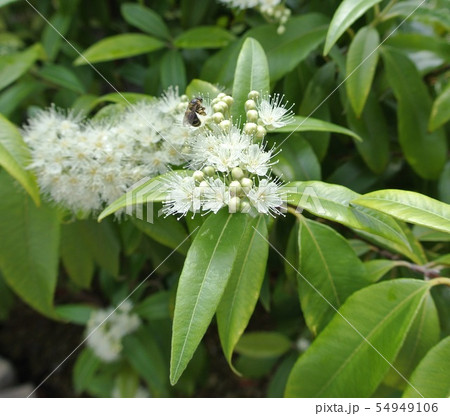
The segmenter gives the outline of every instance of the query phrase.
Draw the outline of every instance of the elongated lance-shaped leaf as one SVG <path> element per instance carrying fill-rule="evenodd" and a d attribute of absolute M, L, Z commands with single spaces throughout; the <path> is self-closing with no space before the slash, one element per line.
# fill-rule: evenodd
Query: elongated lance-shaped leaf
<path fill-rule="evenodd" d="M 436 99 L 433 104 L 428 125 L 429 130 L 431 131 L 435 130 L 443 125 L 450 120 L 450 82 L 440 94 Z"/>
<path fill-rule="evenodd" d="M 361 261 L 357 256 L 345 238 L 328 226 L 304 218 L 300 221 L 298 238 L 299 256 L 298 267 L 304 278 L 297 276 L 300 302 L 306 323 L 314 335 L 318 333 L 328 324 L 335 312 L 332 306 L 338 309 L 344 302 L 346 298 L 354 292 L 368 285 L 369 281 L 365 277 L 365 270 Z M 324 297 L 329 301 L 331 305 L 322 298 Z M 308 283 L 313 282 L 314 288 Z"/>
<path fill-rule="evenodd" d="M 267 230 L 266 221 L 263 216 L 258 216 L 250 221 L 242 237 L 234 267 L 217 311 L 217 321 L 220 338 L 225 357 L 232 368 L 232 357 L 233 351 L 242 334 L 247 326 L 258 299 L 265 272 L 268 253 Z"/>
<path fill-rule="evenodd" d="M 248 93 L 253 90 L 257 91 L 263 94 L 268 94 L 270 87 L 270 82 L 268 64 L 264 50 L 257 40 L 251 38 L 247 38 L 244 43 L 238 57 L 233 86 L 232 93 L 234 100 L 231 113 L 236 122 L 244 122 L 246 113 L 244 105 L 248 98 Z"/>
<path fill-rule="evenodd" d="M 376 4 L 381 2 L 381 0 L 344 0 L 339 6 L 334 15 L 330 24 L 327 35 L 324 50 L 324 55 L 327 55 L 332 47 L 344 32 L 361 16 L 370 8 Z"/>
<path fill-rule="evenodd" d="M 441 231 L 450 233 L 450 205 L 439 201 L 419 193 L 409 191 L 388 189 L 374 192 L 361 196 L 353 200 L 352 203 L 367 207 L 395 217 L 408 222 L 421 225 Z"/>
<path fill-rule="evenodd" d="M 170 380 L 172 384 L 176 383 L 191 359 L 216 311 L 232 271 L 238 252 L 242 235 L 246 233 L 250 216 L 243 214 L 230 214 L 225 210 L 221 210 L 216 214 L 210 215 L 200 228 L 189 250 L 179 281 L 176 298 L 174 316 L 172 339 L 170 374 Z"/>
<path fill-rule="evenodd" d="M 382 380 L 399 351 L 415 316 L 433 283 L 412 279 L 398 279 L 394 281 L 384 282 L 364 288 L 350 296 L 333 319 L 296 363 L 289 378 L 285 393 L 286 397 L 370 397 Z"/>
<path fill-rule="evenodd" d="M 424 397 L 429 398 L 447 398 L 450 394 L 450 362 L 449 358 L 450 354 L 450 336 L 445 338 L 429 351 L 417 367 L 411 377 L 411 385 L 417 388 Z M 408 398 L 422 397 L 409 385 L 404 393 L 403 397 Z"/>

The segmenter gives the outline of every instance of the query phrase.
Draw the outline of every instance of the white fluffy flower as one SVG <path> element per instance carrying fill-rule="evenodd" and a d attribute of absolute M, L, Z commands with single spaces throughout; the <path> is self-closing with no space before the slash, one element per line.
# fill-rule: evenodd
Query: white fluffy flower
<path fill-rule="evenodd" d="M 203 210 L 212 212 L 216 213 L 223 207 L 227 205 L 230 199 L 230 195 L 229 190 L 225 183 L 220 179 L 218 178 L 214 180 L 210 180 L 207 187 L 205 187 L 203 194 L 204 201 L 203 204 Z"/>
<path fill-rule="evenodd" d="M 290 111 L 291 107 L 286 108 L 286 104 L 283 104 L 282 101 L 284 97 L 279 95 L 280 94 L 275 94 L 272 99 L 269 95 L 269 97 L 265 97 L 258 101 L 257 105 L 257 109 L 259 116 L 259 121 L 269 130 L 280 128 L 290 124 L 293 120 L 292 112 Z"/>
<path fill-rule="evenodd" d="M 234 7 L 242 9 L 252 8 L 257 6 L 260 0 L 220 0 L 221 2 L 225 4 L 229 7 Z"/>
<path fill-rule="evenodd" d="M 259 213 L 265 214 L 269 214 L 273 216 L 281 213 L 281 207 L 283 203 L 283 196 L 281 192 L 281 188 L 279 184 L 274 181 L 271 181 L 267 179 L 261 179 L 257 187 L 256 186 L 251 189 L 248 194 L 248 197 L 251 203 Z"/>
<path fill-rule="evenodd" d="M 121 306 L 114 311 L 114 308 L 100 309 L 93 312 L 87 324 L 86 333 L 87 331 L 87 344 L 99 358 L 106 362 L 114 361 L 119 358 L 122 348 L 121 340 L 124 336 L 133 332 L 139 327 L 141 322 L 138 316 L 131 313 L 132 304 L 126 300 Z"/>
<path fill-rule="evenodd" d="M 256 144 L 252 144 L 242 153 L 240 157 L 242 166 L 251 173 L 255 174 L 259 176 L 266 176 L 269 167 L 273 163 L 269 163 L 272 156 L 271 151 L 264 151 L 262 147 Z"/>
<path fill-rule="evenodd" d="M 191 177 L 184 177 L 177 174 L 173 174 L 167 180 L 167 197 L 164 203 L 163 212 L 167 215 L 181 214 L 182 217 L 190 211 L 194 213 L 199 212 L 201 206 L 200 189 L 196 184 L 195 179 Z"/>

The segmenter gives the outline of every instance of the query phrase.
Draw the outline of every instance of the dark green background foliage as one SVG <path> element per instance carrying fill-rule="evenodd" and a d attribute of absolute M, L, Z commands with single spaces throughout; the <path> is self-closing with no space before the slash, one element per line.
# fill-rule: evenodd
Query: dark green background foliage
<path fill-rule="evenodd" d="M 120 361 L 104 365 L 88 347 L 68 363 L 61 390 L 49 380 L 42 394 L 111 397 L 113 391 L 132 398 L 141 384 L 154 396 L 333 397 L 447 397 L 450 387 L 450 317 L 449 307 L 450 175 L 448 140 L 450 112 L 449 61 L 450 1 L 427 1 L 416 10 L 420 1 L 354 0 L 286 0 L 292 14 L 282 35 L 255 10 L 230 10 L 214 0 L 127 1 L 47 0 L 32 2 L 54 27 L 47 24 L 26 1 L 0 1 L 0 316 L 10 335 L 0 339 L 0 354 L 23 363 L 19 370 L 37 385 L 59 362 L 35 371 L 26 348 L 17 348 L 13 322 L 27 327 L 38 313 L 72 335 L 54 340 L 70 352 L 82 339 L 81 330 L 93 309 L 119 303 L 135 289 L 131 298 L 144 325 L 124 339 Z M 302 214 L 291 211 L 277 219 L 222 212 L 180 220 L 160 217 L 153 224 L 131 217 L 118 223 L 108 215 L 127 205 L 125 196 L 103 211 L 102 222 L 81 216 L 76 218 L 45 200 L 31 171 L 26 168 L 30 158 L 18 128 L 38 109 L 54 105 L 92 115 L 121 109 L 147 96 L 158 96 L 171 85 L 178 85 L 181 92 L 214 91 L 212 84 L 224 87 L 235 99 L 233 115 L 244 115 L 243 104 L 250 89 L 281 93 L 293 106 L 295 123 L 267 136 L 269 143 L 283 143 L 272 172 L 298 188 L 290 194 L 290 204 L 304 207 Z M 320 202 L 320 208 L 307 198 L 311 188 Z M 36 348 L 53 348 L 35 339 Z M 391 368 L 374 347 L 396 368 Z"/>

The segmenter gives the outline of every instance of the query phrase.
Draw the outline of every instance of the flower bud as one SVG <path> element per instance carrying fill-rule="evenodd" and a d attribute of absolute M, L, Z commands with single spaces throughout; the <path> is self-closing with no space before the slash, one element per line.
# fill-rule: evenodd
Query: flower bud
<path fill-rule="evenodd" d="M 286 29 L 284 25 L 280 25 L 277 29 L 277 33 L 278 35 L 282 35 L 285 31 L 285 29 Z"/>
<path fill-rule="evenodd" d="M 245 111 L 252 110 L 256 109 L 256 102 L 252 99 L 250 99 L 245 102 Z"/>
<path fill-rule="evenodd" d="M 223 121 L 219 123 L 219 127 L 224 131 L 226 132 L 230 130 L 231 126 L 231 124 L 230 120 L 223 120 Z"/>
<path fill-rule="evenodd" d="M 224 93 L 219 93 L 217 96 L 218 99 L 221 100 L 227 95 Z"/>
<path fill-rule="evenodd" d="M 230 195 L 236 196 L 237 194 L 238 196 L 242 189 L 242 187 L 239 181 L 235 180 L 236 181 L 232 181 L 229 185 L 229 189 Z"/>
<path fill-rule="evenodd" d="M 257 125 L 256 124 L 251 122 L 247 122 L 244 126 L 243 132 L 246 134 L 251 135 L 255 133 L 257 129 Z"/>
<path fill-rule="evenodd" d="M 227 95 L 221 100 L 224 102 L 229 106 L 231 106 L 232 105 L 234 101 L 233 97 L 232 97 L 228 95 Z"/>
<path fill-rule="evenodd" d="M 181 101 L 183 102 L 187 102 L 189 101 L 189 97 L 185 94 L 183 94 L 180 98 Z"/>
<path fill-rule="evenodd" d="M 253 180 L 245 177 L 246 178 L 242 178 L 240 182 L 242 187 L 242 190 L 246 193 L 248 193 L 252 188 L 253 184 Z"/>
<path fill-rule="evenodd" d="M 204 180 L 204 173 L 201 171 L 198 170 L 194 172 L 192 176 L 196 181 L 200 182 Z"/>
<path fill-rule="evenodd" d="M 233 178 L 233 179 L 238 180 L 242 180 L 240 179 L 244 178 L 244 174 L 243 170 L 239 167 L 236 167 L 232 169 L 231 174 Z"/>
<path fill-rule="evenodd" d="M 251 209 L 251 206 L 249 202 L 247 201 L 242 201 L 240 204 L 240 211 L 243 213 L 249 213 Z"/>
<path fill-rule="evenodd" d="M 250 110 L 246 112 L 247 120 L 251 122 L 256 122 L 258 120 L 258 116 L 259 116 L 257 111 L 255 110 Z"/>
<path fill-rule="evenodd" d="M 212 120 L 213 118 L 214 123 L 218 124 L 224 120 L 224 116 L 222 112 L 217 112 L 212 115 Z"/>
<path fill-rule="evenodd" d="M 203 180 L 203 181 L 200 182 L 199 187 L 200 194 L 204 194 L 205 190 L 210 186 L 207 182 Z"/>
<path fill-rule="evenodd" d="M 248 94 L 248 98 L 251 100 L 257 100 L 259 98 L 260 94 L 258 91 L 253 90 Z"/>
<path fill-rule="evenodd" d="M 263 126 L 259 125 L 258 124 L 256 132 L 256 136 L 259 140 L 260 139 L 264 138 L 267 132 L 265 128 Z"/>
<path fill-rule="evenodd" d="M 228 203 L 229 211 L 231 213 L 235 213 L 239 210 L 240 206 L 240 198 L 236 196 L 235 196 L 231 198 L 230 199 Z"/>
<path fill-rule="evenodd" d="M 214 175 L 215 173 L 215 169 L 211 166 L 207 166 L 202 169 L 204 170 L 202 170 L 205 175 L 210 177 Z"/>

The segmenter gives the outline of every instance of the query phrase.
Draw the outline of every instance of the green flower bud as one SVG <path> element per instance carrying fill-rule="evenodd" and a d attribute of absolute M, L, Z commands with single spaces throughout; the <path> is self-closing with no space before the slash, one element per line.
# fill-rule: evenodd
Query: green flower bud
<path fill-rule="evenodd" d="M 235 180 L 236 181 L 232 181 L 229 185 L 229 189 L 230 195 L 235 195 L 233 196 L 239 195 L 242 189 L 242 187 L 239 181 Z"/>
<path fill-rule="evenodd" d="M 256 102 L 252 99 L 250 99 L 245 102 L 245 110 L 247 111 L 256 109 Z"/>
<path fill-rule="evenodd" d="M 226 97 L 226 94 L 224 93 L 219 93 L 217 96 L 218 99 L 221 100 L 225 97 Z"/>
<path fill-rule="evenodd" d="M 259 116 L 257 111 L 255 110 L 250 110 L 246 112 L 247 120 L 251 122 L 256 122 L 258 120 L 258 116 Z"/>
<path fill-rule="evenodd" d="M 205 175 L 211 177 L 215 174 L 215 169 L 211 166 L 207 166 L 202 169 L 204 170 L 202 170 Z"/>
<path fill-rule="evenodd" d="M 249 202 L 247 201 L 241 201 L 240 206 L 240 211 L 243 213 L 249 213 L 251 209 L 251 206 Z"/>
<path fill-rule="evenodd" d="M 244 126 L 243 132 L 246 134 L 251 135 L 255 133 L 257 129 L 257 125 L 256 124 L 251 122 L 247 122 Z"/>
<path fill-rule="evenodd" d="M 259 125 L 258 124 L 256 131 L 256 136 L 259 140 L 260 139 L 264 138 L 267 133 L 266 129 L 263 126 Z"/>
<path fill-rule="evenodd" d="M 232 105 L 234 101 L 233 97 L 232 97 L 228 95 L 227 95 L 221 100 L 224 102 L 229 106 L 231 106 Z"/>
<path fill-rule="evenodd" d="M 219 123 L 219 127 L 224 131 L 226 132 L 230 130 L 231 126 L 231 124 L 230 120 L 223 120 L 223 121 Z"/>
<path fill-rule="evenodd" d="M 218 124 L 224 120 L 224 116 L 222 112 L 217 112 L 212 115 L 212 120 L 213 118 L 214 123 Z"/>
<path fill-rule="evenodd" d="M 242 180 L 240 179 L 244 178 L 244 174 L 243 170 L 239 167 L 236 167 L 232 169 L 231 174 L 233 178 L 233 179 L 238 180 Z"/>
<path fill-rule="evenodd" d="M 194 172 L 192 176 L 196 181 L 200 182 L 204 180 L 204 173 L 201 171 L 198 170 Z"/>
<path fill-rule="evenodd" d="M 230 199 L 228 203 L 229 211 L 231 213 L 237 213 L 240 207 L 240 198 L 236 196 L 235 196 L 231 198 Z"/>
<path fill-rule="evenodd" d="M 246 178 L 242 178 L 240 182 L 242 186 L 242 190 L 246 193 L 247 193 L 252 189 L 253 185 L 253 180 L 245 177 Z"/>

